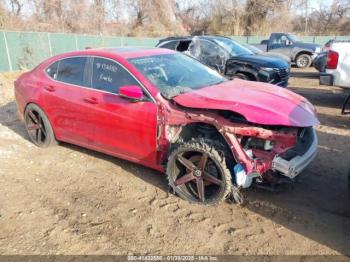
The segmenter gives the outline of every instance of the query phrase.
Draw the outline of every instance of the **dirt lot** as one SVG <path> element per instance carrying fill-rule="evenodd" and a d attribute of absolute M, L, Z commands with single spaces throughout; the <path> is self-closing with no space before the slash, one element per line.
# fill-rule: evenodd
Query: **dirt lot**
<path fill-rule="evenodd" d="M 249 204 L 243 208 L 227 203 L 212 207 L 192 205 L 168 193 L 165 178 L 162 174 L 134 164 L 75 146 L 64 144 L 48 149 L 39 149 L 29 142 L 23 124 L 16 119 L 12 82 L 17 74 L 2 74 L 0 80 L 0 254 L 194 254 L 350 254 L 350 204 L 347 177 L 350 159 L 350 116 L 341 116 L 339 107 L 346 95 L 338 88 L 320 87 L 316 80 L 292 79 L 290 88 L 308 98 L 316 105 L 321 123 L 317 128 L 319 137 L 319 155 L 301 176 L 301 182 L 287 188 L 278 194 L 264 191 L 253 190 L 248 193 Z"/>

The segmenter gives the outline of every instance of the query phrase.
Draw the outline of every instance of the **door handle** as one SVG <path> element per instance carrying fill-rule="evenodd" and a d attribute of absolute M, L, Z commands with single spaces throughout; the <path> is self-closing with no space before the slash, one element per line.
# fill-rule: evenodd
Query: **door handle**
<path fill-rule="evenodd" d="M 93 104 L 98 104 L 98 103 L 97 99 L 93 97 L 88 97 L 90 98 L 84 98 L 83 100 L 88 103 Z"/>
<path fill-rule="evenodd" d="M 54 92 L 55 91 L 55 87 L 54 87 L 50 85 L 48 86 L 43 87 L 46 88 L 44 89 L 50 92 Z"/>

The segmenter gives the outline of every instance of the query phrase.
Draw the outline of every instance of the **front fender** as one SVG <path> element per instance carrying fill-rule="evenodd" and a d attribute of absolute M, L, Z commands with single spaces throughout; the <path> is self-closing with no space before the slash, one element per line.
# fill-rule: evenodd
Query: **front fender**
<path fill-rule="evenodd" d="M 259 69 L 247 63 L 240 62 L 232 60 L 228 60 L 226 63 L 224 74 L 227 76 L 232 76 L 238 73 L 238 72 L 243 73 L 248 73 L 254 76 L 256 80 L 257 78 L 258 80 L 258 73 Z"/>
<path fill-rule="evenodd" d="M 311 49 L 296 47 L 295 46 L 292 50 L 292 61 L 295 61 L 296 58 L 299 54 L 304 53 L 309 54 L 311 57 L 314 53 L 315 52 Z"/>

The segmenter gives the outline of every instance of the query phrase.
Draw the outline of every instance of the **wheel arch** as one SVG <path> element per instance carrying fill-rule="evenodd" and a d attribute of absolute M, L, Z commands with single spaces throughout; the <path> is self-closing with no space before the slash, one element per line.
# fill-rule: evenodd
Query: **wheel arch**
<path fill-rule="evenodd" d="M 303 54 L 306 54 L 310 56 L 310 58 L 313 54 L 313 52 L 309 50 L 297 50 L 294 55 L 293 58 L 294 63 L 298 56 L 299 56 Z"/>
<path fill-rule="evenodd" d="M 251 81 L 258 81 L 258 77 L 254 71 L 254 74 L 252 70 L 249 70 L 245 71 L 239 70 L 235 73 L 238 74 L 242 74 L 246 75 L 249 79 Z"/>
<path fill-rule="evenodd" d="M 48 120 L 51 126 L 55 139 L 57 139 L 57 135 L 55 129 L 55 125 L 54 127 L 53 122 L 50 116 L 37 101 L 28 101 L 24 107 L 23 115 L 25 118 L 25 113 L 29 105 L 34 104 L 36 106 L 44 113 Z"/>
<path fill-rule="evenodd" d="M 176 135 L 172 141 L 170 141 L 171 147 L 170 145 L 169 155 L 177 144 L 182 143 L 188 142 L 195 138 L 195 139 L 200 138 L 207 140 L 211 140 L 214 145 L 219 150 L 223 152 L 225 156 L 227 165 L 231 162 L 237 162 L 231 150 L 231 148 L 228 142 L 225 138 L 215 126 L 209 123 L 201 122 L 194 122 L 181 126 Z M 234 170 L 230 168 L 231 173 Z"/>

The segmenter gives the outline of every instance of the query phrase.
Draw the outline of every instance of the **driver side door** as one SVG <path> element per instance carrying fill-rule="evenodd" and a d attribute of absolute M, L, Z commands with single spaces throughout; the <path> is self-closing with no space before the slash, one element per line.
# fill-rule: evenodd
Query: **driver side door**
<path fill-rule="evenodd" d="M 93 57 L 91 63 L 91 88 L 89 91 L 90 108 L 89 113 L 93 126 L 93 134 L 94 140 L 92 146 L 97 150 L 152 167 L 156 164 L 157 110 L 157 106 L 153 100 L 145 95 L 143 101 L 132 101 L 119 95 L 119 88 L 123 86 L 139 86 L 143 88 L 138 80 L 127 70 L 119 63 L 111 59 L 100 57 Z"/>

